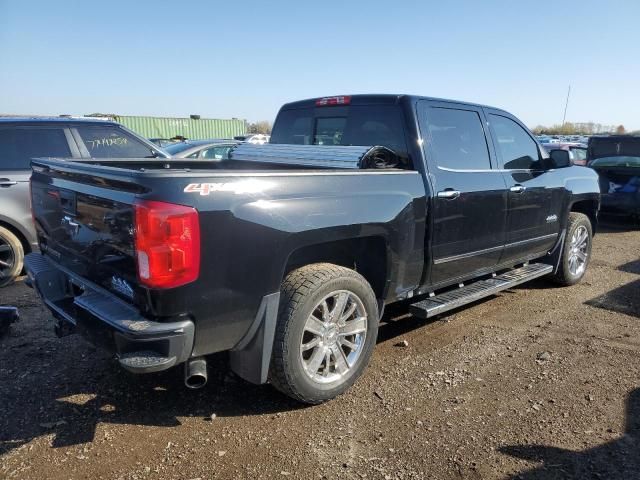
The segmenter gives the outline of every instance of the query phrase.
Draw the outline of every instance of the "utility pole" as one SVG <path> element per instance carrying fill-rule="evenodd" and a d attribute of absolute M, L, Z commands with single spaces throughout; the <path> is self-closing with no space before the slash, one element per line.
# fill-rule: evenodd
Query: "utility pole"
<path fill-rule="evenodd" d="M 571 85 L 569 85 L 566 100 L 563 117 L 562 126 L 565 126 L 566 116 L 569 100 L 571 88 Z"/>

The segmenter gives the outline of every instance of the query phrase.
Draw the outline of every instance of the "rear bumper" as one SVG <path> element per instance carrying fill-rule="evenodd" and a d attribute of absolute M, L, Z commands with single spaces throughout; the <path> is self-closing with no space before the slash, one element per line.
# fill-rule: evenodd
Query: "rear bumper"
<path fill-rule="evenodd" d="M 142 317 L 136 309 L 100 287 L 68 271 L 40 253 L 30 253 L 25 258 L 25 266 L 30 282 L 54 316 L 62 330 L 75 330 L 94 344 L 114 353 L 123 367 L 135 373 L 148 373 L 167 369 L 188 359 L 192 352 L 195 326 L 191 319 L 171 322 L 155 322 Z"/>

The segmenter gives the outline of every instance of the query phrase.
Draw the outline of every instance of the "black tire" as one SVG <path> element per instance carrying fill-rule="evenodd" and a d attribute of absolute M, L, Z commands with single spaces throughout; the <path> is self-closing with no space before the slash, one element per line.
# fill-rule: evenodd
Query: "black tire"
<path fill-rule="evenodd" d="M 18 275 L 22 272 L 24 260 L 24 250 L 21 242 L 11 231 L 3 227 L 0 227 L 0 287 L 6 286 L 13 282 Z"/>
<path fill-rule="evenodd" d="M 564 240 L 562 254 L 557 272 L 553 277 L 554 282 L 563 286 L 571 286 L 581 281 L 586 271 L 591 257 L 592 239 L 592 228 L 590 220 L 586 215 L 576 212 L 570 212 L 567 227 L 567 233 Z M 572 253 L 572 241 L 577 231 L 582 229 L 586 230 L 587 234 L 587 243 L 585 251 L 586 255 L 584 266 L 579 272 L 572 273 L 570 266 L 570 260 Z"/>
<path fill-rule="evenodd" d="M 358 273 L 350 269 L 327 263 L 320 263 L 302 267 L 288 274 L 282 284 L 279 311 L 269 375 L 271 383 L 279 390 L 288 396 L 298 401 L 309 404 L 319 404 L 340 395 L 352 386 L 367 366 L 377 338 L 379 315 L 375 294 L 366 280 Z M 334 356 L 334 364 L 325 359 L 322 364 L 327 371 L 334 369 L 333 374 L 341 377 L 327 383 L 319 383 L 312 378 L 312 373 L 308 373 L 309 366 L 303 358 L 305 354 L 301 344 L 309 333 L 305 326 L 312 313 L 318 312 L 325 298 L 329 303 L 334 301 L 330 319 L 337 308 L 338 296 L 329 296 L 338 291 L 338 295 L 346 293 L 351 307 L 357 304 L 358 311 L 366 312 L 366 333 L 360 343 L 361 347 L 352 364 L 344 374 L 338 372 L 338 359 Z M 312 350 L 311 355 L 315 354 L 317 348 L 342 348 L 339 339 L 347 339 L 335 328 L 335 336 L 317 337 L 321 345 Z M 330 344 L 331 338 L 337 338 L 338 344 L 334 343 L 332 347 L 322 347 Z M 355 312 L 349 321 L 360 318 Z M 338 325 L 329 322 L 322 325 Z M 347 311 L 346 305 L 341 311 Z"/>

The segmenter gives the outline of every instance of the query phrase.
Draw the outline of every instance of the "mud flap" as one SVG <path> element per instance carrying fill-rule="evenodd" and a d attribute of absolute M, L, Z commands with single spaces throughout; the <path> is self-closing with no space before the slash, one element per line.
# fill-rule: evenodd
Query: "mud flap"
<path fill-rule="evenodd" d="M 552 274 L 555 275 L 558 271 L 562 257 L 566 233 L 566 229 L 563 229 L 555 246 L 547 255 L 542 261 L 542 263 L 548 264 L 553 266 L 553 270 Z"/>
<path fill-rule="evenodd" d="M 278 312 L 280 291 L 263 297 L 257 315 L 247 333 L 241 340 L 230 352 L 230 367 L 240 377 L 254 384 L 262 384 L 267 382 Z"/>

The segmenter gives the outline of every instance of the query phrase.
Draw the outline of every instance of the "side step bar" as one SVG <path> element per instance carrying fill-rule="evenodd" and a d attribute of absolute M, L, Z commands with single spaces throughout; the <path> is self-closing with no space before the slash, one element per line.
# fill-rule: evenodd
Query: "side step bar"
<path fill-rule="evenodd" d="M 511 270 L 492 278 L 485 280 L 479 280 L 460 288 L 448 291 L 439 295 L 434 296 L 411 305 L 409 309 L 411 314 L 420 318 L 426 319 L 494 294 L 501 291 L 551 273 L 553 269 L 552 265 L 542 264 L 531 264 Z"/>

